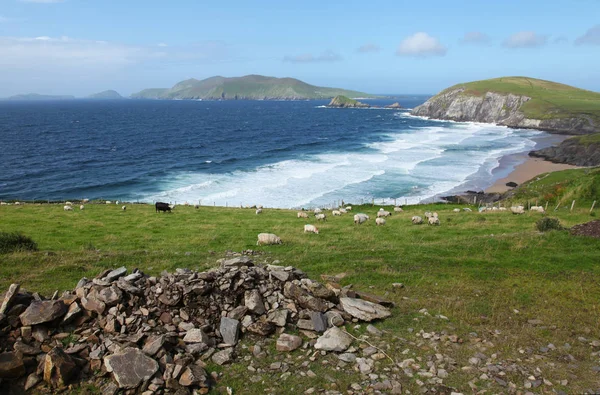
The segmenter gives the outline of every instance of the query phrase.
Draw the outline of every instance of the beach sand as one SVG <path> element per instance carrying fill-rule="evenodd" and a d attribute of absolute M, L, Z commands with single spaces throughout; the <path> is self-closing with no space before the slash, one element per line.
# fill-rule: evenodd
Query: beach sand
<path fill-rule="evenodd" d="M 548 172 L 570 169 L 579 168 L 578 166 L 554 163 L 538 158 L 528 158 L 525 162 L 516 166 L 512 173 L 510 173 L 507 177 L 497 180 L 492 186 L 485 190 L 486 193 L 501 193 L 512 189 L 504 184 L 512 181 L 520 185 L 522 183 L 531 179 L 540 174 Z"/>

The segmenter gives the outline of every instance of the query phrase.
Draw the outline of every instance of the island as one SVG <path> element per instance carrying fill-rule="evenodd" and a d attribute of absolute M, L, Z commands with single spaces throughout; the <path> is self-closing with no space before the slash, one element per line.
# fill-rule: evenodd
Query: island
<path fill-rule="evenodd" d="M 88 99 L 101 100 L 115 100 L 124 99 L 124 97 L 114 90 L 107 90 L 105 91 L 93 94 L 88 96 Z"/>
<path fill-rule="evenodd" d="M 59 100 L 72 100 L 76 98 L 70 95 L 45 95 L 34 93 L 30 93 L 28 94 L 20 94 L 12 96 L 7 98 L 7 100 L 16 101 L 38 101 Z"/>
<path fill-rule="evenodd" d="M 353 99 L 347 97 L 343 95 L 338 95 L 332 99 L 328 105 L 328 107 L 341 108 L 368 108 L 371 106 Z"/>
<path fill-rule="evenodd" d="M 323 99 L 329 99 L 339 95 L 350 97 L 360 97 L 371 98 L 376 96 L 362 92 L 333 88 L 315 86 L 293 78 L 280 78 L 257 75 L 246 75 L 248 76 L 228 78 L 220 76 L 211 77 L 203 80 L 190 79 L 179 82 L 171 88 L 159 88 L 145 89 L 137 93 L 132 94 L 130 98 L 139 99 L 202 100 L 298 100 Z"/>

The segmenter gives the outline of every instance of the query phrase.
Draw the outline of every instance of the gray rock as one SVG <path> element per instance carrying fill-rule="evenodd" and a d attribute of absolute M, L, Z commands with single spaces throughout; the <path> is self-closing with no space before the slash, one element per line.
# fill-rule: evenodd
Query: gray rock
<path fill-rule="evenodd" d="M 165 336 L 163 335 L 155 335 L 157 336 L 152 336 L 148 338 L 143 348 L 143 352 L 150 356 L 152 356 L 156 354 L 163 346 L 165 342 Z"/>
<path fill-rule="evenodd" d="M 106 308 L 106 304 L 100 300 L 96 299 L 95 293 L 90 293 L 85 297 L 81 298 L 81 305 L 85 310 L 95 312 L 100 315 L 102 315 Z"/>
<path fill-rule="evenodd" d="M 4 299 L 1 306 L 0 307 L 0 314 L 6 314 L 7 311 L 18 292 L 20 288 L 20 284 L 11 284 L 8 290 L 5 295 Z"/>
<path fill-rule="evenodd" d="M 277 340 L 276 347 L 277 351 L 289 352 L 294 350 L 298 348 L 302 345 L 302 339 L 298 336 L 282 333 Z"/>
<path fill-rule="evenodd" d="M 342 316 L 339 312 L 330 310 L 325 313 L 328 322 L 328 326 L 340 326 L 344 325 L 344 320 Z"/>
<path fill-rule="evenodd" d="M 82 310 L 81 308 L 77 302 L 73 302 L 69 307 L 67 312 L 63 319 L 62 324 L 66 324 L 73 320 Z"/>
<path fill-rule="evenodd" d="M 338 357 L 341 361 L 349 363 L 352 363 L 356 361 L 356 354 L 352 353 L 341 353 L 343 354 L 339 354 Z"/>
<path fill-rule="evenodd" d="M 138 387 L 142 382 L 150 379 L 157 371 L 159 367 L 158 363 L 153 359 L 147 356 L 140 350 L 135 348 L 129 347 L 117 353 L 104 357 L 104 363 L 108 372 L 112 372 L 114 377 L 121 389 L 133 389 Z"/>
<path fill-rule="evenodd" d="M 119 288 L 114 286 L 104 288 L 97 293 L 97 299 L 103 302 L 108 306 L 113 306 L 120 302 L 122 298 L 122 292 Z"/>
<path fill-rule="evenodd" d="M 202 330 L 197 328 L 193 328 L 193 329 L 188 330 L 186 334 L 183 339 L 184 342 L 189 343 L 203 343 L 207 344 L 210 340 L 209 336 Z"/>
<path fill-rule="evenodd" d="M 368 333 L 373 334 L 371 335 L 379 336 L 383 335 L 383 332 L 374 326 L 370 324 L 369 324 L 366 329 Z"/>
<path fill-rule="evenodd" d="M 286 325 L 289 312 L 289 310 L 285 309 L 279 309 L 269 313 L 267 320 L 271 322 L 280 327 L 284 327 Z"/>
<path fill-rule="evenodd" d="M 208 386 L 207 379 L 207 374 L 205 370 L 201 367 L 197 365 L 191 365 L 186 367 L 179 379 L 179 384 L 186 387 L 191 386 L 197 386 L 206 387 Z"/>
<path fill-rule="evenodd" d="M 61 317 L 66 314 L 67 308 L 63 301 L 59 300 L 52 300 L 50 301 L 33 301 L 25 311 L 19 317 L 23 326 L 30 326 L 53 321 L 56 319 Z"/>
<path fill-rule="evenodd" d="M 319 312 L 313 311 L 312 310 L 309 314 L 315 331 L 319 333 L 322 333 L 326 331 L 328 326 L 326 318 L 324 314 Z"/>
<path fill-rule="evenodd" d="M 251 267 L 254 266 L 252 260 L 247 256 L 242 256 L 223 261 L 221 265 L 222 268 L 237 268 L 245 266 Z"/>
<path fill-rule="evenodd" d="M 364 300 L 344 297 L 345 298 L 340 298 L 340 304 L 344 311 L 356 318 L 365 321 L 372 321 L 372 320 L 385 318 L 390 316 L 391 312 L 386 308 L 380 305 L 370 302 Z"/>
<path fill-rule="evenodd" d="M 233 348 L 227 348 L 223 350 L 216 353 L 212 355 L 211 360 L 215 363 L 219 365 L 223 365 L 228 363 L 232 361 L 233 359 Z"/>
<path fill-rule="evenodd" d="M 318 338 L 316 343 L 314 347 L 320 350 L 342 352 L 348 348 L 352 342 L 352 338 L 346 333 L 338 327 L 332 327 L 326 331 L 323 335 Z"/>
<path fill-rule="evenodd" d="M 223 339 L 223 342 L 233 346 L 237 344 L 238 340 L 240 326 L 240 322 L 238 320 L 226 317 L 221 317 L 220 328 L 219 330 Z"/>
<path fill-rule="evenodd" d="M 271 276 L 275 277 L 278 280 L 283 282 L 288 281 L 290 277 L 290 273 L 286 271 L 276 270 L 270 272 Z"/>
<path fill-rule="evenodd" d="M 245 292 L 245 305 L 248 309 L 256 314 L 261 315 L 265 313 L 266 311 L 260 292 L 256 289 Z"/>
<path fill-rule="evenodd" d="M 111 282 L 123 276 L 127 273 L 127 271 L 126 267 L 121 267 L 119 268 L 111 271 L 102 279 L 108 282 Z"/>

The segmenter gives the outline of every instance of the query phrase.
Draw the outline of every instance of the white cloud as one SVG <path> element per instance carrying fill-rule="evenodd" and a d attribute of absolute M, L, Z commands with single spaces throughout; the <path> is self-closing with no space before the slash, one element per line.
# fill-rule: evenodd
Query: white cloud
<path fill-rule="evenodd" d="M 579 37 L 575 41 L 575 45 L 600 45 L 600 25 L 596 25 L 588 30 L 585 34 Z"/>
<path fill-rule="evenodd" d="M 514 34 L 509 37 L 503 42 L 503 46 L 510 48 L 530 48 L 539 47 L 545 45 L 547 42 L 548 37 L 544 35 L 539 35 L 534 32 L 530 31 L 522 31 Z"/>
<path fill-rule="evenodd" d="M 486 34 L 482 32 L 477 31 L 473 31 L 471 32 L 467 32 L 461 40 L 462 43 L 465 44 L 481 45 L 485 45 L 489 44 L 490 40 L 490 37 Z"/>
<path fill-rule="evenodd" d="M 397 55 L 404 56 L 415 56 L 419 57 L 436 56 L 444 56 L 448 50 L 439 41 L 439 40 L 423 32 L 418 32 L 404 39 L 400 44 L 396 52 Z"/>
<path fill-rule="evenodd" d="M 328 62 L 332 62 L 341 61 L 343 58 L 338 54 L 337 54 L 331 50 L 328 50 L 317 56 L 313 56 L 312 54 L 304 54 L 292 56 L 285 56 L 283 60 L 284 62 L 299 63 L 305 63 Z"/>
<path fill-rule="evenodd" d="M 377 45 L 372 43 L 368 43 L 363 45 L 358 48 L 357 49 L 356 51 L 360 53 L 367 53 L 380 52 L 381 48 Z"/>

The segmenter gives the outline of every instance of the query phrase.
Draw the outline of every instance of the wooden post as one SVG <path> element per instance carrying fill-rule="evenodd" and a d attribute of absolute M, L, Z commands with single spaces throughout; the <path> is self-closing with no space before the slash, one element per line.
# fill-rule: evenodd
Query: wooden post
<path fill-rule="evenodd" d="M 545 210 L 543 211 L 547 211 L 548 203 L 548 201 L 547 201 L 545 206 Z"/>
<path fill-rule="evenodd" d="M 560 202 L 558 203 L 557 204 L 554 210 L 555 211 L 557 211 L 558 207 L 559 209 Z"/>
<path fill-rule="evenodd" d="M 372 206 L 374 206 L 374 198 L 372 198 Z"/>
<path fill-rule="evenodd" d="M 594 200 L 590 210 L 590 212 L 591 214 L 593 210 L 596 203 L 596 200 Z"/>
<path fill-rule="evenodd" d="M 476 205 L 477 203 L 477 196 L 474 196 L 474 199 L 473 204 Z"/>
<path fill-rule="evenodd" d="M 538 206 L 538 201 L 536 198 L 536 201 L 535 206 Z"/>
<path fill-rule="evenodd" d="M 570 212 L 572 212 L 575 204 L 575 200 L 573 200 L 572 203 L 570 210 Z"/>

